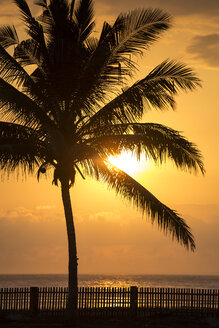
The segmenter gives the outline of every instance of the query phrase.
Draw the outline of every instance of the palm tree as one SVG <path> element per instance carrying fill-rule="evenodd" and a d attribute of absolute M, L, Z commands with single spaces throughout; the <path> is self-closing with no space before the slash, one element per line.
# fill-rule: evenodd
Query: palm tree
<path fill-rule="evenodd" d="M 140 54 L 159 38 L 161 34 L 171 26 L 171 16 L 159 9 L 145 9 L 133 10 L 126 14 L 120 14 L 112 25 L 104 23 L 98 39 L 91 36 L 94 30 L 93 9 L 93 0 L 68 1 L 64 0 L 38 0 L 37 5 L 41 7 L 42 13 L 37 19 L 32 14 L 26 0 L 14 0 L 20 11 L 27 35 L 26 40 L 20 41 L 14 26 L 5 25 L 0 28 L 0 105 L 1 109 L 0 136 L 0 166 L 3 172 L 10 174 L 17 170 L 24 174 L 37 174 L 38 178 L 49 170 L 53 170 L 53 184 L 60 185 L 67 227 L 69 262 L 69 291 L 68 308 L 77 310 L 77 254 L 75 233 L 69 189 L 74 185 L 76 174 L 82 177 L 89 176 L 105 182 L 120 195 L 131 202 L 144 213 L 165 232 L 188 249 L 195 250 L 195 245 L 192 233 L 183 219 L 173 210 L 163 204 L 146 189 L 123 171 L 109 163 L 108 156 L 120 154 L 124 149 L 130 151 L 138 157 L 143 153 L 157 163 L 162 163 L 168 158 L 172 160 L 178 168 L 190 171 L 201 171 L 204 175 L 204 168 L 200 152 L 194 144 L 190 142 L 178 132 L 166 126 L 152 123 L 141 123 L 142 116 L 150 107 L 162 110 L 175 107 L 174 96 L 181 90 L 185 91 L 194 89 L 201 84 L 191 68 L 172 60 L 165 60 L 142 79 L 127 87 L 131 77 L 136 71 L 135 56 Z"/>

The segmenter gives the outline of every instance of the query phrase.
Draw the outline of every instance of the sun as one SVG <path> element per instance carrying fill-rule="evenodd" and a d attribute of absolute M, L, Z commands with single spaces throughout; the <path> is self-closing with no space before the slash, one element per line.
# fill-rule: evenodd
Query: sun
<path fill-rule="evenodd" d="M 120 155 L 116 156 L 109 156 L 108 159 L 109 162 L 123 171 L 132 176 L 144 170 L 144 171 L 149 169 L 150 165 L 150 164 L 149 160 L 142 158 L 139 160 L 137 160 L 136 156 L 135 156 L 129 151 L 122 151 Z"/>

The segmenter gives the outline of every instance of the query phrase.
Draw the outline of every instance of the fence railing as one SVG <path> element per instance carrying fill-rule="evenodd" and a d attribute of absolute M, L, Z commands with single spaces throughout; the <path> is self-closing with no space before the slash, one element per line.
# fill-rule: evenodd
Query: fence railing
<path fill-rule="evenodd" d="M 138 288 L 134 286 L 129 288 L 81 287 L 78 291 L 78 310 L 80 316 L 127 316 L 131 314 L 138 316 L 146 316 L 155 313 L 159 313 L 165 311 L 190 312 L 195 312 L 209 314 L 215 314 L 219 315 L 219 290 L 203 289 L 155 288 Z M 41 316 L 48 315 L 54 316 L 63 315 L 67 306 L 68 292 L 68 288 L 45 288 L 31 287 L 30 289 L 26 288 L 8 288 L 0 289 L 0 313 L 14 312 L 29 312 L 32 316 L 37 315 Z"/>

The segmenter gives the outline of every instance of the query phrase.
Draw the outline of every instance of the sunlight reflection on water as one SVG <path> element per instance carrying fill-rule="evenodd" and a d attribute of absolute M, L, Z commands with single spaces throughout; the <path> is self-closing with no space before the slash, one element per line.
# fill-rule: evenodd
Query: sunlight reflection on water
<path fill-rule="evenodd" d="M 219 289 L 219 276 L 177 275 L 100 275 L 102 274 L 95 275 L 83 274 L 79 276 L 79 286 L 88 287 L 128 287 L 132 286 L 143 287 L 157 287 L 180 288 L 200 288 Z M 67 274 L 44 274 L 42 275 L 0 275 L 0 288 L 9 287 L 28 287 L 32 286 L 45 287 L 63 287 L 67 286 Z"/>

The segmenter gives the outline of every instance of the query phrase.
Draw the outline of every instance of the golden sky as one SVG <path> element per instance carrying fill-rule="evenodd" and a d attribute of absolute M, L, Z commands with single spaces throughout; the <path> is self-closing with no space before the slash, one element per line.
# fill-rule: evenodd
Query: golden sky
<path fill-rule="evenodd" d="M 177 111 L 162 112 L 156 111 L 146 112 L 144 121 L 161 123 L 180 131 L 191 141 L 195 142 L 202 151 L 207 172 L 205 177 L 199 175 L 195 176 L 178 170 L 170 163 L 158 168 L 154 167 L 153 163 L 141 163 L 140 168 L 133 176 L 161 201 L 181 214 L 191 227 L 196 239 L 197 249 L 195 253 L 190 253 L 162 233 L 130 205 L 119 198 L 103 185 L 88 179 L 84 181 L 79 178 L 71 192 L 77 235 L 79 266 L 79 273 L 108 273 L 219 274 L 219 199 L 218 195 L 219 185 L 218 155 L 219 143 L 219 104 L 218 97 L 219 75 L 219 2 L 215 0 L 204 1 L 176 0 L 119 0 L 96 0 L 97 34 L 104 18 L 111 22 L 121 12 L 146 6 L 162 8 L 174 16 L 174 26 L 138 61 L 139 72 L 135 79 L 139 79 L 166 58 L 173 58 L 184 62 L 193 67 L 203 82 L 203 86 L 192 93 L 182 94 L 177 97 Z M 25 181 L 5 178 L 0 184 L 0 273 L 67 273 L 67 243 L 64 216 L 62 207 L 60 189 L 51 185 L 51 180 L 41 180 L 39 184 L 34 176 Z M 14 23 L 20 31 L 21 25 L 18 20 L 16 7 L 11 2 L 0 0 L 0 14 L 1 24 Z"/>

